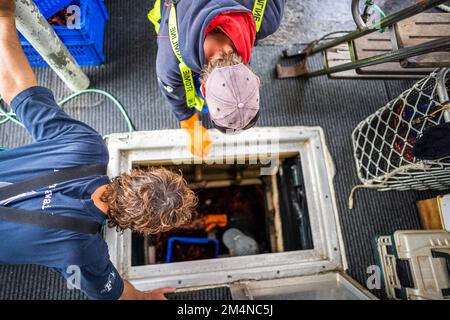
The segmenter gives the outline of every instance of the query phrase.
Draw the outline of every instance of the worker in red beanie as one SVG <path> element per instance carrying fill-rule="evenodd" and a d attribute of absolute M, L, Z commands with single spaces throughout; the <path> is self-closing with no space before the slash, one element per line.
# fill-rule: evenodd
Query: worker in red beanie
<path fill-rule="evenodd" d="M 182 128 L 188 132 L 188 150 L 198 157 L 205 157 L 211 149 L 211 142 L 207 129 L 200 123 L 198 111 L 209 115 L 213 127 L 226 134 L 234 134 L 254 126 L 259 116 L 260 104 L 259 92 L 260 80 L 248 66 L 255 42 L 268 36 L 278 30 L 283 14 L 286 0 L 177 0 L 157 0 L 153 9 L 149 14 L 149 19 L 154 25 L 158 35 L 157 74 L 161 90 L 170 105 Z"/>

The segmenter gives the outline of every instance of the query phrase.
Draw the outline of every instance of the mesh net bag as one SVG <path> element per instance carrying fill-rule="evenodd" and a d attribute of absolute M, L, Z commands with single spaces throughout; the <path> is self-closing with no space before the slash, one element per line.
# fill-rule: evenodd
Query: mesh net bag
<path fill-rule="evenodd" d="M 448 101 L 448 94 L 450 90 L 450 69 L 437 69 L 427 77 L 419 81 L 410 89 L 406 91 L 360 123 L 352 133 L 352 141 L 358 176 L 364 187 L 374 188 L 381 190 L 425 190 L 429 189 L 442 190 L 450 187 L 450 159 L 444 159 L 437 161 L 424 161 L 417 159 L 413 156 L 412 149 L 415 143 L 424 131 L 431 127 L 445 122 L 446 114 L 450 114 L 450 105 Z"/>

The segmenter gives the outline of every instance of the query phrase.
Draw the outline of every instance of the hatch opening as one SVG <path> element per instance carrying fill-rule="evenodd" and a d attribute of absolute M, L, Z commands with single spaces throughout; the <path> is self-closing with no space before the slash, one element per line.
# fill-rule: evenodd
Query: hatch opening
<path fill-rule="evenodd" d="M 280 159 L 280 164 L 272 175 L 263 175 L 261 169 L 265 166 L 260 163 L 254 164 L 220 164 L 206 165 L 198 164 L 166 165 L 168 169 L 182 173 L 189 185 L 196 193 L 199 199 L 199 204 L 191 222 L 175 230 L 152 236 L 132 235 L 132 251 L 131 260 L 132 266 L 148 265 L 239 256 L 313 249 L 313 243 L 304 183 L 300 155 Z M 156 165 L 153 163 L 133 163 L 133 169 L 149 170 Z"/>

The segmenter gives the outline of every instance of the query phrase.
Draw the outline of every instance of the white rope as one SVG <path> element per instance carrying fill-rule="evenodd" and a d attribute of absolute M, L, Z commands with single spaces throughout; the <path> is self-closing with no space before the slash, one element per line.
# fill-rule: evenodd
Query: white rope
<path fill-rule="evenodd" d="M 380 185 L 357 185 L 353 187 L 350 193 L 348 203 L 348 207 L 351 211 L 353 209 L 354 205 L 354 197 L 356 190 L 361 189 L 377 189 L 381 187 Z"/>
<path fill-rule="evenodd" d="M 385 183 L 392 177 L 396 175 L 397 173 L 412 169 L 425 169 L 425 165 L 423 162 L 419 162 L 400 167 L 385 175 L 381 181 L 377 182 L 379 184 L 373 185 L 366 184 L 358 185 L 354 186 L 351 191 L 349 196 L 348 207 L 350 210 L 353 209 L 354 205 L 354 198 L 356 190 L 361 189 L 379 189 L 387 186 Z"/>
<path fill-rule="evenodd" d="M 450 7 L 449 5 L 441 4 L 443 5 L 440 5 L 437 7 L 443 11 L 450 13 Z"/>

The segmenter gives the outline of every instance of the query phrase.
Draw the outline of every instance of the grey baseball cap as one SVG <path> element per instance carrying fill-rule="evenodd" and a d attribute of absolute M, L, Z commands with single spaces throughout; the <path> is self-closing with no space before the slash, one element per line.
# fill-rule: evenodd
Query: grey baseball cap
<path fill-rule="evenodd" d="M 233 133 L 250 128 L 255 124 L 258 117 L 260 108 L 259 89 L 260 82 L 258 77 L 244 63 L 217 68 L 211 72 L 205 84 L 206 100 L 213 125 L 223 133 Z"/>

